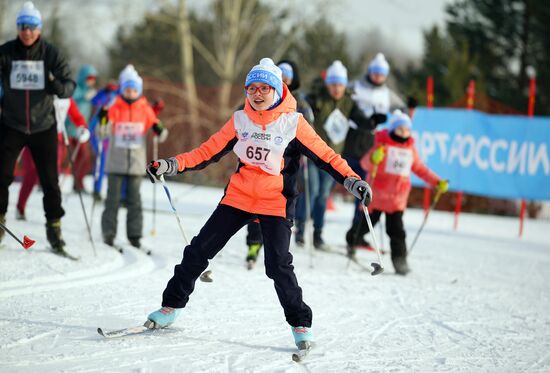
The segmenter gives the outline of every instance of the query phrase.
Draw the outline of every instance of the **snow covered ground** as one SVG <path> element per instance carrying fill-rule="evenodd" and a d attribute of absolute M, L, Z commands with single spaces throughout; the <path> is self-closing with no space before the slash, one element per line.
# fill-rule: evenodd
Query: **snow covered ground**
<path fill-rule="evenodd" d="M 346 258 L 337 254 L 317 253 L 311 269 L 307 251 L 292 248 L 297 275 L 307 303 L 313 308 L 317 347 L 301 366 L 291 361 L 293 341 L 272 285 L 260 264 L 253 272 L 245 269 L 245 229 L 239 232 L 212 264 L 214 283 L 199 282 L 189 304 L 176 324 L 169 329 L 127 338 L 107 340 L 96 334 L 96 328 L 115 329 L 142 324 L 147 314 L 159 306 L 162 292 L 175 264 L 181 260 L 182 239 L 161 188 L 157 190 L 158 208 L 156 237 L 151 236 L 152 214 L 146 211 L 144 244 L 155 251 L 151 257 L 129 248 L 121 255 L 101 244 L 100 207 L 93 218 L 93 233 L 97 246 L 97 257 L 88 242 L 78 198 L 73 193 L 64 196 L 67 214 L 63 221 L 63 229 L 68 251 L 82 259 L 75 262 L 48 253 L 40 191 L 34 191 L 27 212 L 29 222 L 17 222 L 13 217 L 19 184 L 15 182 L 11 189 L 8 226 L 20 234 L 26 233 L 38 242 L 28 253 L 6 236 L 0 253 L 0 372 L 49 372 L 60 371 L 93 372 L 297 372 L 301 371 L 322 372 L 550 372 L 550 223 L 546 221 L 527 221 L 524 239 L 517 239 L 517 219 L 463 214 L 458 232 L 451 231 L 453 217 L 450 213 L 434 212 L 410 259 L 413 272 L 405 278 L 394 275 L 389 256 L 383 257 L 386 273 L 374 278 L 352 264 L 348 269 Z M 197 233 L 221 197 L 222 190 L 169 183 L 188 236 Z M 350 204 L 336 202 L 336 211 L 328 213 L 325 239 L 342 251 L 352 209 Z M 422 221 L 421 210 L 409 210 L 404 217 L 410 241 Z M 152 185 L 144 180 L 142 190 L 145 208 L 152 206 Z M 125 244 L 125 210 L 121 210 L 118 241 Z M 375 259 L 374 253 L 360 252 L 361 258 L 366 264 Z M 92 199 L 85 195 L 88 210 Z"/>

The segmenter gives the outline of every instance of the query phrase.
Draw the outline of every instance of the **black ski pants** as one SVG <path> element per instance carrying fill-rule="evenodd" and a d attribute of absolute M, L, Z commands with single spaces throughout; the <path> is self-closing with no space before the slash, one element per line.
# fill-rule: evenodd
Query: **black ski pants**
<path fill-rule="evenodd" d="M 392 258 L 406 257 L 407 253 L 406 242 L 406 233 L 404 229 L 403 218 L 403 210 L 391 213 L 385 213 L 386 217 L 386 232 L 390 239 L 391 256 Z M 369 226 L 364 218 L 353 224 L 349 234 L 350 236 L 361 237 L 369 232 Z M 381 217 L 382 211 L 378 210 L 372 210 L 369 214 L 373 227 L 377 224 Z"/>
<path fill-rule="evenodd" d="M 258 244 L 262 245 L 263 243 L 263 239 L 260 224 L 258 221 L 255 220 L 247 224 L 247 231 L 246 244 L 249 246 L 253 244 Z"/>
<path fill-rule="evenodd" d="M 303 326 L 310 327 L 312 322 L 312 312 L 309 306 L 302 301 L 302 290 L 298 284 L 292 263 L 293 258 L 289 250 L 292 221 L 282 217 L 252 214 L 230 206 L 220 204 L 198 234 L 184 250 L 182 263 L 175 266 L 173 276 L 169 281 L 163 295 L 162 305 L 175 308 L 181 308 L 185 307 L 194 288 L 195 282 L 208 265 L 208 261 L 213 258 L 226 244 L 230 238 L 246 224 L 257 217 L 260 221 L 260 227 L 264 238 L 266 275 L 274 281 L 274 286 L 287 321 L 292 326 Z"/>
<path fill-rule="evenodd" d="M 58 182 L 58 173 L 57 156 L 58 138 L 57 129 L 55 125 L 45 131 L 33 134 L 28 134 L 0 125 L 0 214 L 5 215 L 7 211 L 9 198 L 9 187 L 14 178 L 14 170 L 16 162 L 21 151 L 26 146 L 29 148 L 32 155 L 43 191 L 43 204 L 45 215 L 47 220 L 58 219 L 64 215 L 64 211 L 61 205 L 61 194 Z"/>

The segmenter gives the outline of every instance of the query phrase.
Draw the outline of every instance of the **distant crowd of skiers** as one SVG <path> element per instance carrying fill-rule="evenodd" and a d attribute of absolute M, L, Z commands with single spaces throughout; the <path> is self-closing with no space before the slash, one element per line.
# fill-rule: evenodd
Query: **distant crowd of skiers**
<path fill-rule="evenodd" d="M 40 12 L 28 1 L 17 15 L 18 38 L 0 46 L 0 65 L 2 94 L 0 188 L 0 222 L 5 223 L 8 197 L 8 187 L 13 179 L 13 170 L 18 159 L 22 161 L 22 184 L 16 208 L 16 218 L 24 221 L 26 202 L 35 184 L 40 181 L 44 195 L 47 237 L 54 251 L 65 250 L 59 221 L 63 214 L 58 176 L 67 154 L 63 136 L 68 137 L 75 192 L 84 191 L 83 178 L 90 173 L 94 174 L 93 198 L 100 202 L 103 177 L 107 173 L 108 187 L 102 219 L 103 242 L 113 246 L 117 230 L 117 212 L 122 198 L 128 209 L 127 234 L 131 244 L 139 248 L 143 229 L 140 186 L 146 163 L 145 137 L 150 128 L 162 142 L 167 138 L 167 131 L 157 116 L 164 106 L 162 99 L 150 105 L 143 95 L 143 80 L 130 64 L 120 74 L 118 81 L 111 81 L 102 89 L 96 90 L 97 72 L 93 66 L 87 65 L 81 67 L 74 83 L 66 61 L 56 48 L 41 37 L 42 22 Z M 447 183 L 429 171 L 418 158 L 411 135 L 411 116 L 417 101 L 409 98 L 407 104 L 386 85 L 391 66 L 380 52 L 369 64 L 365 76 L 349 83 L 346 68 L 340 61 L 334 61 L 312 85 L 307 95 L 298 91 L 301 84 L 298 66 L 293 61 L 283 60 L 276 65 L 280 70 L 282 82 L 296 98 L 298 111 L 327 145 L 343 157 L 354 172 L 363 180 L 368 176 L 376 195 L 371 213 L 375 225 L 383 211 L 386 215 L 386 231 L 389 236 L 393 262 L 399 274 L 407 274 L 405 235 L 402 218 L 410 188 L 409 174 L 413 171 L 431 185 L 446 191 Z M 334 180 L 327 171 L 304 158 L 300 163 L 298 188 L 302 191 L 295 202 L 296 210 L 292 215 L 295 226 L 294 238 L 297 246 L 303 246 L 307 213 L 313 221 L 312 243 L 317 250 L 331 250 L 322 237 L 327 200 L 334 186 Z M 356 201 L 351 229 L 346 234 L 348 254 L 354 256 L 356 247 L 371 248 L 364 237 L 368 230 L 358 201 Z M 248 226 L 246 261 L 252 266 L 256 260 L 263 244 L 262 233 L 258 219 L 254 219 Z M 377 127 L 385 124 L 386 129 L 376 131 Z M 96 157 L 93 163 L 91 149 Z M 0 229 L 0 240 L 4 232 Z"/>
<path fill-rule="evenodd" d="M 377 224 L 383 212 L 386 216 L 386 231 L 390 239 L 391 259 L 397 274 L 405 275 L 409 272 L 403 215 L 411 187 L 409 174 L 414 173 L 443 194 L 449 184 L 429 170 L 418 157 L 411 134 L 411 117 L 417 100 L 409 99 L 407 105 L 386 85 L 391 66 L 380 52 L 370 62 L 364 77 L 349 83 L 346 67 L 337 59 L 322 74 L 308 94 L 301 94 L 298 66 L 286 59 L 276 64 L 265 57 L 247 73 L 244 86 L 245 102 L 214 135 L 197 148 L 166 159 L 155 159 L 147 164 L 145 138 L 151 130 L 159 143 L 165 141 L 169 133 L 158 118 L 163 102 L 149 103 L 143 95 L 143 80 L 131 64 L 120 73 L 118 80 L 96 92 L 97 71 L 91 66 L 82 66 L 74 83 L 68 64 L 57 48 L 41 37 L 42 20 L 40 13 L 31 2 L 26 2 L 15 20 L 19 37 L 0 46 L 1 113 L 0 122 L 0 222 L 5 226 L 8 206 L 8 189 L 14 178 L 14 169 L 21 153 L 23 180 L 15 215 L 24 221 L 26 201 L 37 179 L 42 186 L 47 238 L 54 252 L 63 254 L 65 245 L 61 232 L 62 209 L 59 175 L 67 150 L 74 177 L 74 191 L 83 192 L 83 175 L 94 173 L 94 199 L 101 200 L 102 174 L 107 175 L 107 191 L 101 223 L 104 244 L 114 246 L 117 233 L 117 213 L 123 197 L 128 210 L 127 237 L 132 246 L 140 247 L 144 228 L 139 185 L 147 171 L 153 183 L 164 176 L 202 169 L 231 151 L 238 156 L 238 169 L 230 179 L 220 203 L 205 225 L 185 249 L 182 263 L 177 265 L 163 295 L 162 308 L 148 316 L 148 327 L 166 327 L 172 323 L 186 304 L 200 274 L 208 267 L 208 263 L 243 226 L 248 226 L 246 259 L 250 266 L 255 262 L 263 244 L 266 273 L 274 282 L 276 291 L 297 344 L 311 341 L 312 310 L 304 303 L 294 272 L 289 247 L 293 225 L 295 243 L 302 247 L 309 238 L 305 236 L 307 220 L 313 220 L 312 242 L 315 250 L 332 250 L 323 238 L 327 200 L 336 181 L 356 198 L 351 227 L 346 234 L 347 255 L 354 259 L 356 247 L 370 247 L 364 237 L 368 230 L 362 206 L 368 206 L 372 223 Z M 96 159 L 92 168 L 88 139 Z M 5 234 L 0 228 L 0 241 Z"/>

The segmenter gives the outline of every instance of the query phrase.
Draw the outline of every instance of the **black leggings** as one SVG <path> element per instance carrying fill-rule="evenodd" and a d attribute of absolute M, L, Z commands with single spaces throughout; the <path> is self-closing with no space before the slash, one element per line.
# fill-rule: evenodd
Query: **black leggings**
<path fill-rule="evenodd" d="M 385 213 L 386 217 L 386 232 L 390 238 L 391 258 L 401 257 L 405 257 L 407 252 L 406 243 L 406 234 L 403 223 L 403 210 L 391 213 Z M 361 237 L 370 231 L 365 218 L 359 220 L 356 224 L 354 224 L 350 230 L 350 236 Z M 373 226 L 377 224 L 381 217 L 382 211 L 378 210 L 373 210 L 369 213 Z"/>

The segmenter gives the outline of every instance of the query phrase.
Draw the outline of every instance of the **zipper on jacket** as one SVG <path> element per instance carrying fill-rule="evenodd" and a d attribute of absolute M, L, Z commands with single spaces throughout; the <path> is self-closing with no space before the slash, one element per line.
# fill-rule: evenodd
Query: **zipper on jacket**
<path fill-rule="evenodd" d="M 131 150 L 129 147 L 127 150 L 127 173 L 130 174 L 131 166 Z M 132 115 L 132 104 L 128 104 L 129 106 L 129 115 L 130 121 L 128 122 L 132 123 L 133 116 Z"/>
<path fill-rule="evenodd" d="M 30 134 L 30 93 L 28 89 L 26 90 L 25 91 L 26 100 L 25 104 L 26 120 L 27 134 L 31 135 Z M 28 61 L 29 59 L 29 51 L 27 48 L 26 55 Z"/>

